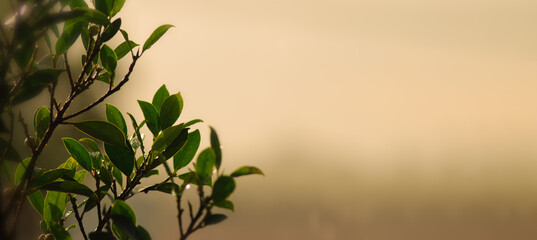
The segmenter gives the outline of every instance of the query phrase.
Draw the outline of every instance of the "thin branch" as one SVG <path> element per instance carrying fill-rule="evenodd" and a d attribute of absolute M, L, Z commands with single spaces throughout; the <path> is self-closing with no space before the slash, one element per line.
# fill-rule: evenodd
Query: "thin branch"
<path fill-rule="evenodd" d="M 110 90 L 106 92 L 103 96 L 93 103 L 75 113 L 72 114 L 65 117 L 64 116 L 64 120 L 68 120 L 69 119 L 77 116 L 91 109 L 102 102 L 108 97 L 114 93 L 120 90 L 121 87 L 128 81 L 136 63 L 139 57 L 140 56 L 135 57 L 129 68 L 129 70 L 122 80 L 117 86 Z"/>
<path fill-rule="evenodd" d="M 81 232 L 85 240 L 88 240 L 88 238 L 85 231 L 82 221 L 82 219 L 80 216 L 79 211 L 78 213 L 78 208 L 76 204 L 76 199 L 71 196 L 73 195 L 69 194 L 69 198 L 73 209 L 74 214 L 75 212 L 75 217 L 77 221 Z"/>
<path fill-rule="evenodd" d="M 74 89 L 75 85 L 74 87 L 74 82 L 71 71 L 69 63 L 67 56 L 67 53 L 62 54 L 64 55 L 64 60 L 66 69 L 70 84 L 72 89 Z"/>

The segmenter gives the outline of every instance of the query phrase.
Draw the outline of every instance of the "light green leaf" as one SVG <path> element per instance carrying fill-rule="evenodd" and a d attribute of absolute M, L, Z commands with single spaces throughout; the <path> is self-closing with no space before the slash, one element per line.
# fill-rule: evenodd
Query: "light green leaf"
<path fill-rule="evenodd" d="M 145 52 L 147 50 L 155 43 L 167 32 L 169 28 L 173 27 L 175 26 L 168 24 L 167 24 L 159 26 L 157 29 L 156 28 L 144 44 L 142 53 L 143 52 Z"/>
<path fill-rule="evenodd" d="M 195 166 L 196 172 L 200 178 L 200 179 L 204 180 L 208 179 L 211 175 L 214 167 L 215 161 L 215 156 L 214 151 L 210 148 L 206 148 L 206 149 L 202 151 L 199 155 Z"/>
<path fill-rule="evenodd" d="M 135 213 L 131 207 L 128 204 L 121 200 L 115 200 L 112 206 L 111 213 L 111 214 L 117 216 L 122 216 L 130 220 L 134 224 L 136 224 L 136 217 Z"/>
<path fill-rule="evenodd" d="M 112 17 L 116 15 L 118 13 L 119 13 L 125 2 L 125 0 L 114 0 L 111 12 L 110 11 L 110 16 Z"/>
<path fill-rule="evenodd" d="M 119 46 L 114 49 L 115 54 L 116 53 L 118 60 L 122 58 L 130 52 L 134 47 L 138 46 L 140 45 L 132 41 L 126 41 L 122 43 Z"/>
<path fill-rule="evenodd" d="M 124 136 L 128 136 L 126 123 L 119 109 L 116 107 L 110 104 L 106 103 L 106 115 L 108 122 L 109 122 L 115 125 L 121 129 L 124 135 Z"/>
<path fill-rule="evenodd" d="M 57 40 L 55 45 L 56 51 L 56 55 L 60 55 L 66 52 L 77 39 L 81 32 L 84 25 L 84 23 L 80 21 L 66 21 L 63 32 Z"/>
<path fill-rule="evenodd" d="M 34 115 L 34 127 L 38 139 L 42 139 L 45 133 L 48 128 L 50 121 L 50 111 L 47 107 L 41 106 L 43 107 L 38 108 Z"/>
<path fill-rule="evenodd" d="M 86 121 L 73 123 L 72 123 L 76 128 L 85 133 L 99 140 L 112 145 L 119 146 L 126 146 L 126 141 L 122 131 L 115 125 L 108 122 L 95 120 Z"/>
<path fill-rule="evenodd" d="M 41 186 L 45 184 L 47 184 L 65 176 L 69 178 L 73 178 L 75 173 L 70 169 L 62 168 L 58 168 L 60 169 L 54 169 L 46 171 L 42 174 L 33 178 L 30 182 L 29 186 L 27 187 L 30 189 L 37 189 Z"/>
<path fill-rule="evenodd" d="M 203 122 L 203 120 L 199 119 L 195 119 L 190 121 L 186 123 L 185 124 L 185 128 L 195 124 L 198 123 Z"/>
<path fill-rule="evenodd" d="M 100 56 L 101 62 L 104 68 L 110 72 L 114 72 L 116 68 L 117 64 L 117 57 L 114 51 L 109 46 L 105 45 L 103 45 L 101 50 L 100 52 Z"/>
<path fill-rule="evenodd" d="M 183 124 L 181 124 L 165 129 L 162 133 L 157 136 L 153 144 L 152 148 L 152 152 L 157 153 L 161 153 L 178 137 L 181 132 L 183 128 Z"/>
<path fill-rule="evenodd" d="M 183 105 L 183 100 L 179 92 L 166 98 L 162 104 L 160 110 L 160 125 L 161 129 L 165 129 L 172 125 L 176 122 L 180 115 L 182 111 Z"/>
<path fill-rule="evenodd" d="M 198 149 L 200 144 L 201 138 L 199 130 L 196 130 L 188 134 L 188 138 L 186 143 L 185 144 L 185 145 L 178 153 L 174 155 L 174 169 L 177 170 L 182 168 L 186 166 L 191 162 L 195 155 Z"/>
<path fill-rule="evenodd" d="M 234 171 L 231 175 L 231 177 L 236 177 L 253 174 L 257 174 L 264 175 L 264 174 L 261 170 L 256 167 L 250 166 L 243 166 Z"/>
<path fill-rule="evenodd" d="M 14 177 L 14 181 L 15 185 L 18 185 L 22 179 L 25 173 L 27 167 L 31 159 L 29 158 L 27 158 L 23 160 L 22 161 L 18 166 L 15 171 Z"/>
<path fill-rule="evenodd" d="M 152 100 L 152 105 L 159 111 L 160 111 L 162 104 L 165 100 L 165 99 L 169 97 L 170 95 L 165 85 L 162 85 L 155 93 Z"/>
<path fill-rule="evenodd" d="M 233 178 L 228 176 L 222 176 L 218 178 L 214 184 L 212 197 L 215 202 L 219 202 L 227 200 L 227 198 L 231 195 L 235 188 L 235 182 Z"/>
<path fill-rule="evenodd" d="M 159 116 L 157 111 L 155 107 L 150 103 L 140 100 L 138 100 L 139 105 L 143 113 L 147 126 L 150 130 L 154 136 L 157 136 L 160 130 L 159 123 Z"/>
<path fill-rule="evenodd" d="M 72 157 L 85 169 L 89 171 L 93 170 L 92 169 L 92 160 L 90 155 L 86 149 L 79 142 L 74 139 L 70 138 L 62 138 L 65 147 Z"/>

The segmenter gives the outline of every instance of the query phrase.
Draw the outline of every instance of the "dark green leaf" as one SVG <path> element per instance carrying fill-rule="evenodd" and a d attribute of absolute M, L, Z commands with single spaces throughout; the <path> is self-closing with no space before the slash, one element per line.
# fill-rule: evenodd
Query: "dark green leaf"
<path fill-rule="evenodd" d="M 74 123 L 72 124 L 81 131 L 97 139 L 109 144 L 117 146 L 126 146 L 126 141 L 122 131 L 116 126 L 108 122 L 102 121 L 92 120 L 94 121 L 86 121 Z"/>
<path fill-rule="evenodd" d="M 164 183 L 157 185 L 156 190 L 166 193 L 170 194 L 174 191 L 178 191 L 179 187 L 177 184 L 169 182 L 165 183 Z"/>
<path fill-rule="evenodd" d="M 90 155 L 86 149 L 79 142 L 74 139 L 70 138 L 62 138 L 65 147 L 72 157 L 85 169 L 89 171 L 93 170 L 92 169 L 92 159 Z"/>
<path fill-rule="evenodd" d="M 149 171 L 145 174 L 142 176 L 145 178 L 155 175 L 159 175 L 159 171 L 157 169 L 153 169 Z"/>
<path fill-rule="evenodd" d="M 58 182 L 54 182 L 46 184 L 41 187 L 41 189 L 50 191 L 54 191 L 68 193 L 72 193 L 86 196 L 92 198 L 97 199 L 97 197 L 93 191 L 85 185 L 78 182 L 72 181 L 56 181 Z"/>
<path fill-rule="evenodd" d="M 57 240 L 72 240 L 72 238 L 66 229 L 62 225 L 57 222 L 50 222 L 46 224 L 48 225 L 50 229 L 52 234 L 54 235 L 54 239 Z"/>
<path fill-rule="evenodd" d="M 152 151 L 157 154 L 162 152 L 178 137 L 181 132 L 183 128 L 183 124 L 180 124 L 166 129 L 156 137 L 152 147 Z"/>
<path fill-rule="evenodd" d="M 177 170 L 182 168 L 186 166 L 191 162 L 195 155 L 198 149 L 200 144 L 201 138 L 199 130 L 196 130 L 188 134 L 188 138 L 186 143 L 185 144 L 185 145 L 178 153 L 174 155 L 174 169 Z"/>
<path fill-rule="evenodd" d="M 117 167 L 113 167 L 112 170 L 112 175 L 116 181 L 117 181 L 120 186 L 123 185 L 123 178 L 121 172 Z"/>
<path fill-rule="evenodd" d="M 99 199 L 98 201 L 95 199 L 89 198 L 86 202 L 84 207 L 83 212 L 87 212 L 92 210 L 93 208 L 97 206 L 98 202 L 101 201 L 109 190 L 110 189 L 110 185 L 105 185 L 100 187 L 98 193 L 96 190 L 95 192 L 96 196 L 97 194 Z"/>
<path fill-rule="evenodd" d="M 34 188 L 38 188 L 43 185 L 54 181 L 65 176 L 69 178 L 73 178 L 75 173 L 70 169 L 62 168 L 58 168 L 60 169 L 55 169 L 49 170 L 45 172 L 41 175 L 36 177 L 31 180 L 29 186 L 27 187 L 31 189 Z"/>
<path fill-rule="evenodd" d="M 21 160 L 19 155 L 16 151 L 7 141 L 0 137 L 0 156 L 3 156 L 3 158 L 8 160 L 13 161 L 20 162 L 20 160 Z"/>
<path fill-rule="evenodd" d="M 94 2 L 95 8 L 103 13 L 107 16 L 110 16 L 110 14 L 113 8 L 114 0 L 95 0 Z"/>
<path fill-rule="evenodd" d="M 43 215 L 44 200 L 43 193 L 42 195 L 41 191 L 35 191 L 27 197 L 29 201 L 36 211 L 41 215 Z"/>
<path fill-rule="evenodd" d="M 220 167 L 222 158 L 221 147 L 218 137 L 218 136 L 214 128 L 210 127 L 211 133 L 210 135 L 211 147 L 213 150 L 215 154 L 215 164 L 217 169 L 221 168 Z"/>
<path fill-rule="evenodd" d="M 68 3 L 71 9 L 79 8 L 83 8 L 88 9 L 88 5 L 86 4 L 84 0 L 66 0 Z"/>
<path fill-rule="evenodd" d="M 162 157 L 163 155 L 165 159 L 168 159 L 174 156 L 179 150 L 183 148 L 183 147 L 187 141 L 188 135 L 188 129 L 183 128 L 181 132 L 176 138 L 165 150 L 162 154 Z"/>
<path fill-rule="evenodd" d="M 138 100 L 139 105 L 143 113 L 146 122 L 148 127 L 154 136 L 157 136 L 160 130 L 159 123 L 159 116 L 157 111 L 155 107 L 150 103 L 140 100 Z"/>
<path fill-rule="evenodd" d="M 33 73 L 27 78 L 26 78 L 22 84 L 21 89 L 15 96 L 13 103 L 16 104 L 37 96 L 44 88 L 52 82 L 57 80 L 62 70 L 52 69 L 43 69 L 37 71 Z"/>
<path fill-rule="evenodd" d="M 44 134 L 48 128 L 50 121 L 50 111 L 47 107 L 41 106 L 43 107 L 38 108 L 34 115 L 34 128 L 36 132 L 37 138 L 40 139 L 44 136 Z"/>
<path fill-rule="evenodd" d="M 119 215 L 112 215 L 112 229 L 115 234 L 119 237 L 119 239 L 137 240 L 142 239 L 139 235 L 138 230 L 136 227 L 136 225 L 132 223 L 129 219 L 123 216 Z"/>
<path fill-rule="evenodd" d="M 215 156 L 214 152 L 211 148 L 207 148 L 201 152 L 198 157 L 195 167 L 197 173 L 200 178 L 200 179 L 204 180 L 208 179 L 211 175 L 213 171 L 215 162 Z"/>
<path fill-rule="evenodd" d="M 197 176 L 195 172 L 188 172 L 183 174 L 182 174 L 178 176 L 179 178 L 183 180 L 183 186 L 187 185 L 188 184 L 193 183 Z"/>
<path fill-rule="evenodd" d="M 155 93 L 152 100 L 152 105 L 159 111 L 160 111 L 162 104 L 166 98 L 168 98 L 170 95 L 165 85 L 162 85 Z"/>
<path fill-rule="evenodd" d="M 110 104 L 106 103 L 106 116 L 108 121 L 113 124 L 120 128 L 126 137 L 128 135 L 126 123 L 119 109 L 116 107 Z"/>
<path fill-rule="evenodd" d="M 222 214 L 211 214 L 207 216 L 204 221 L 206 225 L 210 225 L 219 223 L 227 219 L 227 216 Z"/>
<path fill-rule="evenodd" d="M 222 176 L 218 178 L 214 184 L 212 197 L 215 202 L 220 202 L 226 200 L 231 194 L 234 191 L 235 187 L 235 182 L 233 178 L 228 176 Z"/>
<path fill-rule="evenodd" d="M 130 52 L 134 47 L 138 46 L 140 45 L 132 41 L 126 41 L 122 43 L 114 50 L 117 56 L 118 60 L 122 58 Z"/>
<path fill-rule="evenodd" d="M 112 233 L 106 232 L 92 232 L 90 233 L 89 234 L 89 239 L 92 240 L 116 240 Z"/>
<path fill-rule="evenodd" d="M 128 204 L 121 200 L 115 200 L 112 206 L 111 212 L 112 216 L 123 216 L 134 224 L 136 224 L 136 216 L 134 211 L 133 210 Z"/>
<path fill-rule="evenodd" d="M 115 53 L 111 48 L 104 44 L 100 52 L 100 54 L 101 62 L 104 68 L 110 72 L 114 72 L 116 68 L 117 64 L 117 57 Z"/>
<path fill-rule="evenodd" d="M 116 146 L 108 144 L 105 143 L 104 145 L 106 153 L 110 159 L 113 164 L 123 173 L 127 176 L 130 176 L 133 170 L 135 158 L 135 154 L 132 150 L 125 147 Z"/>
<path fill-rule="evenodd" d="M 139 236 L 140 240 L 151 240 L 150 234 L 141 226 L 137 226 L 138 238 Z"/>
<path fill-rule="evenodd" d="M 199 119 L 195 119 L 190 121 L 186 123 L 185 122 L 185 127 L 187 127 L 193 125 L 197 123 L 203 122 L 203 120 Z"/>
<path fill-rule="evenodd" d="M 264 174 L 261 170 L 256 167 L 250 166 L 243 166 L 234 171 L 231 175 L 233 177 L 237 177 L 245 175 L 255 174 L 259 174 L 264 175 Z"/>
<path fill-rule="evenodd" d="M 226 209 L 233 211 L 234 211 L 234 206 L 232 202 L 228 200 L 226 200 L 222 201 L 213 203 L 215 204 L 215 206 Z"/>
<path fill-rule="evenodd" d="M 160 109 L 160 125 L 161 129 L 165 129 L 174 124 L 179 117 L 182 111 L 183 105 L 183 100 L 179 92 L 166 98 L 162 104 L 161 108 Z"/>
<path fill-rule="evenodd" d="M 109 84 L 110 84 L 111 80 L 111 76 L 109 72 L 104 72 L 100 74 L 99 75 L 96 80 Z M 112 81 L 113 83 L 113 78 Z"/>
<path fill-rule="evenodd" d="M 109 25 L 104 31 L 101 36 L 101 40 L 103 43 L 106 42 L 116 35 L 116 34 L 120 28 L 122 23 L 120 18 L 118 18 Z"/>
<path fill-rule="evenodd" d="M 143 52 L 147 50 L 155 43 L 167 32 L 169 28 L 173 27 L 173 25 L 172 25 L 167 24 L 159 26 L 157 29 L 156 28 L 144 44 L 142 53 Z"/>
<path fill-rule="evenodd" d="M 66 52 L 77 39 L 81 32 L 83 27 L 84 27 L 84 23 L 80 21 L 67 21 L 63 31 L 59 38 L 57 39 L 56 44 L 56 55 L 60 55 Z"/>
<path fill-rule="evenodd" d="M 120 11 L 123 6 L 125 2 L 125 0 L 114 0 L 113 6 L 111 11 L 110 14 L 111 17 L 115 16 L 119 11 L 120 13 Z"/>

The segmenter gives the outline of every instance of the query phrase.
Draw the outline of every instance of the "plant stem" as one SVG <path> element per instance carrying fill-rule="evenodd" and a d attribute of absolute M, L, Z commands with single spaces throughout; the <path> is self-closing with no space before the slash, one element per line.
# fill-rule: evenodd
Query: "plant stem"
<path fill-rule="evenodd" d="M 76 204 L 76 199 L 71 196 L 73 195 L 69 194 L 70 201 L 73 209 L 74 214 L 75 212 L 75 217 L 77 221 L 81 232 L 85 240 L 88 240 L 88 238 L 85 231 L 82 221 L 82 219 L 79 214 L 77 205 Z"/>

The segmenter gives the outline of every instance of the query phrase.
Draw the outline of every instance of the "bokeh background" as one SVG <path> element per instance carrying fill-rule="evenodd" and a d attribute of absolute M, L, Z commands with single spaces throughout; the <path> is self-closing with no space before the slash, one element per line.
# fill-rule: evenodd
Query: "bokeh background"
<path fill-rule="evenodd" d="M 223 147 L 224 167 L 230 171 L 241 165 L 257 165 L 265 171 L 266 177 L 255 176 L 239 179 L 234 197 L 236 212 L 225 222 L 196 233 L 191 239 L 327 240 L 458 239 L 537 239 L 537 61 L 537 2 L 533 0 L 266 0 L 195 0 L 128 1 L 121 16 L 132 39 L 142 42 L 159 24 L 170 23 L 176 25 L 141 61 L 132 81 L 115 99 L 120 107 L 131 112 L 140 113 L 133 99 L 151 99 L 152 93 L 164 82 L 171 91 L 181 91 L 185 100 L 184 119 L 201 118 L 218 130 Z M 131 204 L 140 208 L 138 213 L 141 224 L 146 225 L 156 239 L 176 239 L 178 236 L 173 199 L 164 195 L 134 199 Z"/>
<path fill-rule="evenodd" d="M 237 210 L 225 222 L 196 232 L 191 239 L 325 240 L 462 239 L 472 240 L 537 239 L 537 24 L 537 0 L 329 0 L 157 0 L 153 1 L 127 1 L 120 16 L 132 40 L 142 43 L 158 25 L 169 23 L 175 25 L 139 62 L 130 83 L 108 101 L 141 118 L 135 99 L 150 100 L 154 92 L 164 83 L 171 92 L 181 91 L 185 104 L 182 120 L 201 118 L 218 130 L 223 148 L 223 166 L 229 172 L 242 165 L 256 165 L 267 175 L 240 178 L 232 199 Z M 139 195 L 128 202 L 137 210 L 138 220 L 157 239 L 178 239 L 174 197 L 159 193 L 153 195 Z M 201 124 L 202 134 L 208 138 L 208 127 Z M 120 64 L 125 73 L 128 62 Z"/>

